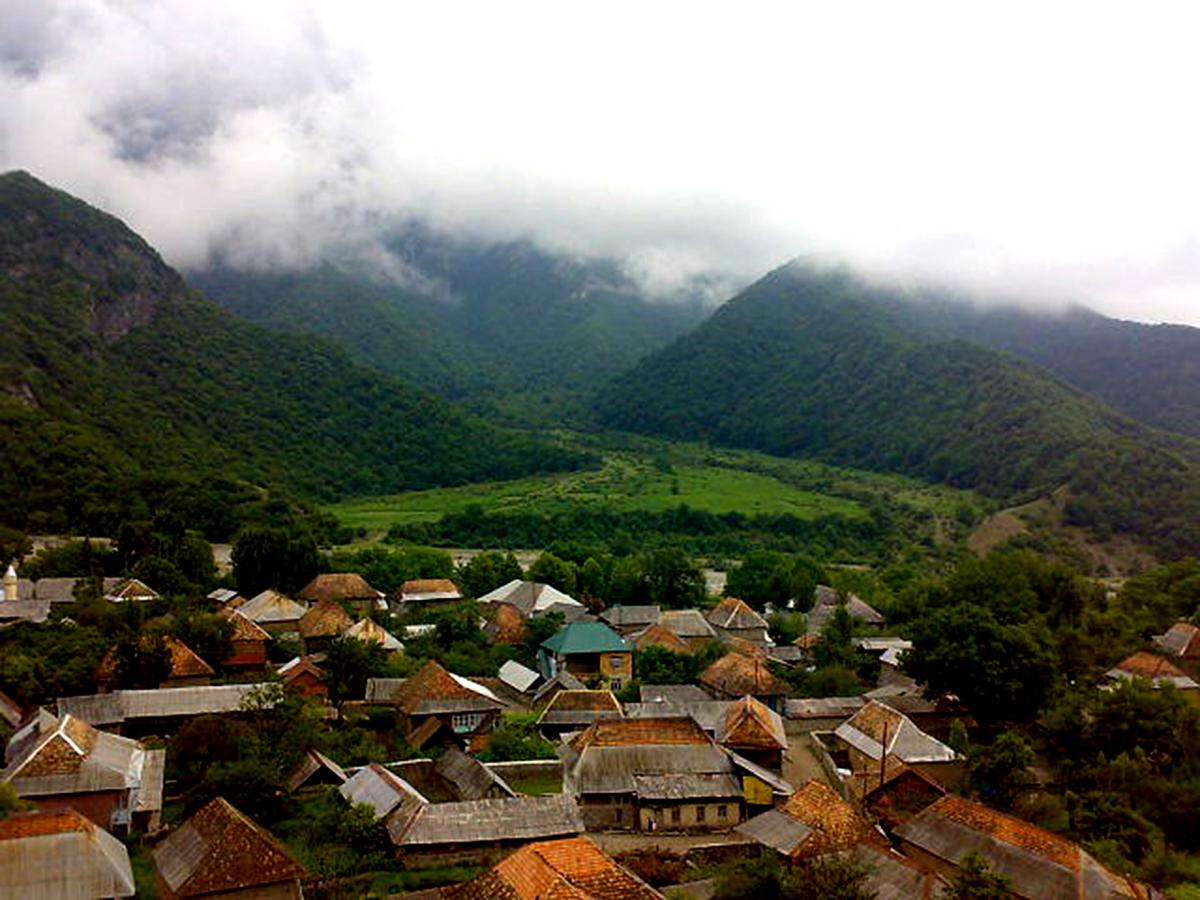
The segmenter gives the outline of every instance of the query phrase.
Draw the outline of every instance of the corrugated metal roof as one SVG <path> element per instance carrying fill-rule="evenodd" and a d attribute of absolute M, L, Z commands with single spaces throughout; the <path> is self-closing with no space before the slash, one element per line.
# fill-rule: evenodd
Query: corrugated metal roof
<path fill-rule="evenodd" d="M 135 885 L 127 850 L 117 839 L 72 810 L 19 813 L 6 820 L 0 830 L 0 885 L 5 895 L 23 900 L 60 900 L 67 898 L 129 897 L 135 894 Z M 53 829 L 38 827 L 50 818 L 63 824 Z"/>
<path fill-rule="evenodd" d="M 403 847 L 412 848 L 431 845 L 485 843 L 498 841 L 533 840 L 579 834 L 585 830 L 578 808 L 573 798 L 564 794 L 550 794 L 541 796 L 524 796 L 428 805 L 421 809 L 398 843 Z"/>
<path fill-rule="evenodd" d="M 539 673 L 513 660 L 508 660 L 500 668 L 498 674 L 499 679 L 518 692 L 525 693 L 535 684 L 540 677 Z"/>
<path fill-rule="evenodd" d="M 739 798 L 742 792 L 738 779 L 729 773 L 693 773 L 689 774 L 659 773 L 633 776 L 634 790 L 639 799 L 651 801 L 688 800 L 711 798 L 716 799 Z"/>
<path fill-rule="evenodd" d="M 514 605 L 526 616 L 531 616 L 545 611 L 550 607 L 556 604 L 578 607 L 584 606 L 579 601 L 547 584 L 525 581 L 515 579 L 477 599 L 479 603 L 505 602 Z"/>
<path fill-rule="evenodd" d="M 633 628 L 644 627 L 658 622 L 663 612 L 658 605 L 618 605 L 606 609 L 600 614 L 600 618 L 615 628 Z"/>
<path fill-rule="evenodd" d="M 788 699 L 786 703 L 786 714 L 789 719 L 829 718 L 848 718 L 864 706 L 866 702 L 862 697 L 829 697 L 823 698 Z"/>
<path fill-rule="evenodd" d="M 629 652 L 629 646 L 620 636 L 607 625 L 601 622 L 577 622 L 565 626 L 554 635 L 542 642 L 541 647 L 560 655 L 585 654 L 616 652 Z"/>
<path fill-rule="evenodd" d="M 517 795 L 504 780 L 481 762 L 455 748 L 449 748 L 434 764 L 434 771 L 452 784 L 462 800 L 476 800 L 486 798 L 493 790 L 498 789 L 509 796 Z"/>
<path fill-rule="evenodd" d="M 659 620 L 660 626 L 683 638 L 692 639 L 716 639 L 716 632 L 706 619 L 701 611 L 693 609 L 667 610 L 663 612 Z"/>
<path fill-rule="evenodd" d="M 272 622 L 298 622 L 305 613 L 306 608 L 292 599 L 272 589 L 268 589 L 253 597 L 238 609 L 251 620 L 259 623 Z"/>
<path fill-rule="evenodd" d="M 687 716 L 692 718 L 708 733 L 715 734 L 720 727 L 733 701 L 705 699 L 697 701 L 673 701 L 630 703 L 624 704 L 625 715 L 629 718 L 657 718 L 667 716 Z"/>
<path fill-rule="evenodd" d="M 339 788 L 339 792 L 352 804 L 367 803 L 375 810 L 376 818 L 382 818 L 388 815 L 405 800 L 411 800 L 421 804 L 429 803 L 425 797 L 415 788 L 401 777 L 377 764 L 370 764 L 354 774 Z"/>
<path fill-rule="evenodd" d="M 365 702 L 381 704 L 390 702 L 394 694 L 405 682 L 406 678 L 391 678 L 374 677 L 366 679 Z"/>
<path fill-rule="evenodd" d="M 736 826 L 734 830 L 789 857 L 813 834 L 813 828 L 784 814 L 777 809 L 771 809 Z"/>

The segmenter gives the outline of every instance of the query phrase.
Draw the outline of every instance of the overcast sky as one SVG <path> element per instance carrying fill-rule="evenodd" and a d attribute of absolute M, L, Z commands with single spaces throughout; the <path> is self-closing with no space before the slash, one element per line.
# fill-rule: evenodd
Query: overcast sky
<path fill-rule="evenodd" d="M 1122 318 L 1200 324 L 1200 120 L 1200 12 L 1194 4 L 856 2 L 852 3 L 456 2 L 305 3 L 123 0 L 0 0 L 0 168 L 24 168 L 125 218 L 178 266 L 199 266 L 214 249 L 233 250 L 245 265 L 295 265 L 346 252 L 370 253 L 380 231 L 411 215 L 490 238 L 525 236 L 582 254 L 619 255 L 654 288 L 706 269 L 749 279 L 797 254 L 844 260 L 881 272 L 931 278 L 1033 302 L 1082 301 Z"/>

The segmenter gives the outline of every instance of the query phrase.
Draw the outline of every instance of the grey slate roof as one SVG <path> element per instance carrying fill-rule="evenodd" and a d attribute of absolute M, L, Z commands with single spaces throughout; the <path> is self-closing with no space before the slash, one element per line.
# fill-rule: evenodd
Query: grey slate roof
<path fill-rule="evenodd" d="M 494 789 L 498 789 L 508 796 L 516 796 L 515 792 L 502 778 L 476 759 L 467 755 L 457 748 L 450 748 L 434 763 L 434 771 L 453 785 L 459 795 L 465 800 L 474 800 L 485 799 Z"/>
<path fill-rule="evenodd" d="M 739 798 L 742 792 L 738 779 L 729 773 L 692 773 L 686 774 L 664 773 L 634 775 L 634 791 L 641 800 L 658 801 L 672 801 Z"/>
<path fill-rule="evenodd" d="M 684 702 L 707 701 L 713 698 L 699 686 L 692 684 L 666 685 L 642 684 L 639 691 L 640 699 L 643 703 L 658 702 Z"/>
<path fill-rule="evenodd" d="M 661 608 L 657 605 L 618 605 L 607 609 L 600 614 L 600 618 L 614 628 L 619 630 L 623 629 L 638 630 L 658 622 L 662 614 Z"/>
<path fill-rule="evenodd" d="M 541 677 L 539 673 L 513 660 L 508 660 L 499 669 L 498 676 L 501 681 L 512 689 L 522 693 L 527 692 Z"/>
<path fill-rule="evenodd" d="M 715 734 L 723 723 L 729 708 L 735 701 L 706 699 L 698 701 L 677 701 L 630 703 L 624 704 L 625 715 L 629 718 L 655 718 L 665 716 L 690 716 L 708 733 Z"/>
<path fill-rule="evenodd" d="M 127 850 L 121 842 L 73 810 L 17 813 L 0 825 L 0 891 L 4 896 L 26 900 L 90 900 L 101 897 L 130 897 L 135 895 L 135 884 Z"/>
<path fill-rule="evenodd" d="M 384 704 L 389 703 L 395 693 L 404 683 L 407 679 L 403 678 L 372 677 L 367 679 L 365 693 L 365 699 L 367 703 Z"/>
<path fill-rule="evenodd" d="M 584 825 L 574 798 L 564 794 L 548 794 L 540 796 L 521 796 L 429 805 L 422 808 L 399 838 L 393 833 L 393 841 L 403 848 L 416 849 L 425 846 L 475 844 L 502 841 L 533 841 L 583 833 Z"/>
<path fill-rule="evenodd" d="M 56 704 L 60 714 L 69 713 L 95 726 L 106 726 L 136 719 L 189 717 L 198 715 L 231 713 L 240 711 L 247 696 L 265 685 L 259 684 L 232 684 L 137 690 L 115 691 L 109 694 L 87 695 L 60 698 Z"/>
<path fill-rule="evenodd" d="M 700 610 L 692 609 L 668 610 L 662 612 L 658 625 L 685 639 L 710 639 L 715 640 L 717 636 L 715 630 L 709 623 Z"/>
<path fill-rule="evenodd" d="M 736 826 L 734 830 L 787 856 L 791 856 L 813 832 L 812 828 L 783 813 L 776 809 L 770 809 Z"/>

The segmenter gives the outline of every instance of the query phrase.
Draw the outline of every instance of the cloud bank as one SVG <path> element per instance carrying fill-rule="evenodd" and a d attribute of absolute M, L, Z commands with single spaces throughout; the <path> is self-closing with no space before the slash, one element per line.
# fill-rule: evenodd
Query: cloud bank
<path fill-rule="evenodd" d="M 1190 102 L 1200 63 L 1187 36 L 1200 22 L 1187 4 L 1136 10 L 1124 4 L 781 4 L 442 2 L 436 4 L 57 0 L 0 0 L 0 168 L 24 168 L 125 218 L 178 266 L 198 267 L 217 252 L 244 266 L 295 266 L 326 258 L 380 254 L 379 236 L 414 216 L 459 233 L 491 239 L 529 237 L 555 249 L 621 258 L 648 286 L 665 293 L 698 272 L 749 280 L 796 254 L 843 260 L 881 274 L 927 278 L 1036 303 L 1086 302 L 1114 316 L 1200 323 L 1199 128 Z"/>

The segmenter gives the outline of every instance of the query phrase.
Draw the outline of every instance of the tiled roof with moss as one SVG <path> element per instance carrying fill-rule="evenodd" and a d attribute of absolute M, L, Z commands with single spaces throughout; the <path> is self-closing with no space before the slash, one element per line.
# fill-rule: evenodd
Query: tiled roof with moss
<path fill-rule="evenodd" d="M 325 573 L 316 576 L 297 593 L 297 597 L 311 603 L 316 603 L 322 600 L 360 600 L 364 599 L 375 600 L 380 596 L 380 592 L 375 589 L 358 573 Z"/>
<path fill-rule="evenodd" d="M 658 624 L 654 624 L 631 638 L 634 647 L 640 650 L 652 646 L 656 646 L 673 652 L 687 654 L 692 652 L 690 645 L 682 638 Z"/>
<path fill-rule="evenodd" d="M 321 599 L 298 620 L 298 632 L 306 639 L 335 637 L 353 624 L 353 619 L 347 614 L 338 601 L 330 599 Z"/>
<path fill-rule="evenodd" d="M 725 745 L 736 748 L 748 748 L 769 750 L 786 749 L 788 744 L 784 723 L 781 717 L 752 696 L 747 696 L 732 703 L 726 711 L 722 725 L 720 741 Z"/>
<path fill-rule="evenodd" d="M 863 843 L 885 846 L 886 842 L 878 830 L 859 814 L 852 804 L 823 782 L 811 778 L 785 802 L 779 811 L 791 819 L 812 829 L 812 833 L 796 852 L 796 857 L 808 857 L 845 850 Z"/>
<path fill-rule="evenodd" d="M 787 694 L 787 687 L 770 669 L 766 660 L 738 652 L 731 652 L 712 663 L 699 677 L 700 683 L 729 697 L 754 696 L 781 696 Z"/>

